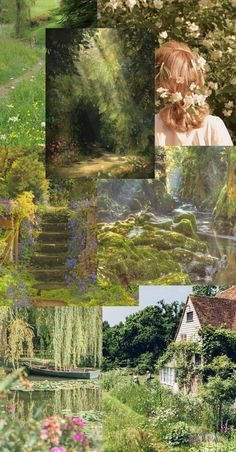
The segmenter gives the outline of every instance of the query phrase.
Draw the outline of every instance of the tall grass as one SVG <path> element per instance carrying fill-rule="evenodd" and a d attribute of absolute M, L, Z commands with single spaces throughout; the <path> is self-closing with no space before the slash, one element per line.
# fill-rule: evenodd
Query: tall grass
<path fill-rule="evenodd" d="M 7 99 L 4 98 L 0 100 L 0 145 L 21 146 L 45 146 L 45 131 L 44 127 L 45 115 L 45 73 L 43 67 L 34 77 L 16 86 L 11 92 Z"/>
<path fill-rule="evenodd" d="M 154 433 L 149 429 L 147 421 L 144 416 L 139 415 L 116 399 L 107 393 L 103 391 L 103 452 L 125 452 L 129 451 L 136 452 L 142 451 L 149 452 L 159 451 L 160 452 L 167 452 L 167 449 L 160 444 L 157 440 Z"/>
<path fill-rule="evenodd" d="M 59 7 L 60 1 L 61 0 L 36 0 L 35 4 L 31 6 L 31 17 L 37 16 L 42 14 L 49 13 L 55 9 Z"/>
<path fill-rule="evenodd" d="M 0 52 L 1 56 L 0 65 L 0 85 L 7 83 L 21 75 L 28 69 L 33 65 L 37 63 L 38 57 L 34 50 L 29 47 L 26 47 L 22 42 L 12 39 L 8 38 L 0 37 Z"/>

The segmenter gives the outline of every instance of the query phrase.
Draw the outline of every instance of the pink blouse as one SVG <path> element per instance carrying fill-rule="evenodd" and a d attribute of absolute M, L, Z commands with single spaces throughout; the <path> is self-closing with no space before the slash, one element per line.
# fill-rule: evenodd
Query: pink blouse
<path fill-rule="evenodd" d="M 178 132 L 169 128 L 162 120 L 158 114 L 157 114 L 155 118 L 155 146 L 173 146 L 177 145 L 188 146 L 229 146 L 233 145 L 231 138 L 227 129 L 223 121 L 219 117 L 210 115 L 206 116 L 203 123 L 202 127 L 186 132 Z"/>

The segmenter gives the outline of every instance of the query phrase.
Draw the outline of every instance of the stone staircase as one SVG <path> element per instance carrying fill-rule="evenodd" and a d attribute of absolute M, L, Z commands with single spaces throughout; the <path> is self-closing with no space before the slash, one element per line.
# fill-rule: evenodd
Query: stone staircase
<path fill-rule="evenodd" d="M 38 295 L 40 295 L 42 290 L 62 289 L 67 287 L 66 282 L 66 275 L 67 271 L 65 263 L 68 256 L 68 245 L 70 237 L 70 234 L 68 230 L 68 214 L 64 211 L 60 211 L 52 210 L 45 213 L 43 216 L 41 224 L 41 231 L 38 236 L 37 240 L 36 249 L 32 257 L 31 264 L 31 270 L 36 282 L 34 288 L 38 289 Z"/>

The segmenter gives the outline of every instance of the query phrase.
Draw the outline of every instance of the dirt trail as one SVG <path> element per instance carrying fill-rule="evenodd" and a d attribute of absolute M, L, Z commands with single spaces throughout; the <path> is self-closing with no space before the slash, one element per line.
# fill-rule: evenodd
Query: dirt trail
<path fill-rule="evenodd" d="M 97 158 L 93 158 L 85 160 L 80 163 L 75 163 L 70 166 L 66 167 L 67 166 L 56 168 L 48 168 L 48 173 L 49 173 L 65 178 L 78 178 L 90 176 L 91 177 L 97 175 L 98 172 L 105 173 L 116 171 L 119 173 L 132 171 L 132 164 L 128 160 L 127 156 L 116 155 L 110 154 L 105 154 L 102 156 Z M 131 156 L 134 158 L 136 156 Z"/>
<path fill-rule="evenodd" d="M 33 66 L 27 71 L 20 76 L 13 80 L 10 80 L 7 84 L 0 86 L 0 98 L 4 98 L 8 96 L 9 94 L 18 84 L 23 82 L 29 79 L 38 72 L 40 71 L 40 70 L 43 66 L 43 60 L 40 59 L 37 64 Z"/>

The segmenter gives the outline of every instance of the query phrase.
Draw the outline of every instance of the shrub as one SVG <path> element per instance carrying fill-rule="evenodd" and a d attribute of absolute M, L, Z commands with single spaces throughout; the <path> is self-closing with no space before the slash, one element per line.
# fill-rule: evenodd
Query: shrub
<path fill-rule="evenodd" d="M 183 422 L 179 422 L 173 425 L 174 426 L 169 427 L 169 431 L 165 438 L 166 440 L 174 446 L 186 445 L 189 444 L 191 434 L 189 426 L 185 423 Z"/>

